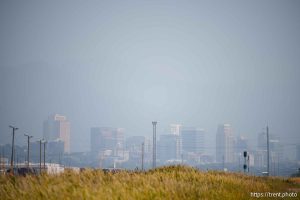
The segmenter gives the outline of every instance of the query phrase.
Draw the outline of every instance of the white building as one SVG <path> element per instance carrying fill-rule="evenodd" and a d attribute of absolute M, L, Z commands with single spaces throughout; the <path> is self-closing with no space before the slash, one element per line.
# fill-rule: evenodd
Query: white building
<path fill-rule="evenodd" d="M 232 128 L 230 124 L 223 124 L 218 126 L 216 137 L 216 162 L 220 163 L 224 162 L 225 163 L 233 163 L 234 161 L 234 141 L 233 132 Z"/>

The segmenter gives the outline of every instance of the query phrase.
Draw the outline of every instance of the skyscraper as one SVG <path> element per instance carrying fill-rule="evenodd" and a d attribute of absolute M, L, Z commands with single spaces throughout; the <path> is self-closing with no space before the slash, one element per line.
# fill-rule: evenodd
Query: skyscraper
<path fill-rule="evenodd" d="M 171 124 L 170 127 L 171 134 L 178 135 L 180 135 L 180 133 L 182 125 L 180 124 Z"/>
<path fill-rule="evenodd" d="M 124 147 L 124 129 L 120 128 L 102 127 L 93 127 L 95 128 L 91 128 L 91 150 L 93 153 L 97 153 L 101 151 L 110 150 L 114 152 L 118 150 L 116 149 L 123 149 Z"/>
<path fill-rule="evenodd" d="M 283 149 L 283 147 L 281 143 L 280 142 L 280 138 L 276 135 L 272 133 L 270 133 L 269 136 L 269 161 L 271 164 L 280 162 L 280 159 L 284 156 L 282 155 Z M 262 153 L 258 154 L 261 158 L 260 157 L 260 162 L 256 162 L 259 167 L 263 167 L 267 166 L 268 161 L 267 152 L 267 135 L 264 131 L 258 134 L 257 147 L 257 151 Z"/>
<path fill-rule="evenodd" d="M 225 162 L 226 163 L 233 163 L 234 161 L 234 140 L 232 128 L 230 124 L 223 124 L 218 126 L 216 137 L 216 161 L 219 163 Z"/>
<path fill-rule="evenodd" d="M 182 150 L 182 144 L 181 131 L 182 125 L 180 124 L 171 124 L 170 126 L 170 130 L 171 134 L 175 135 L 176 141 L 176 159 L 180 159 L 181 158 Z"/>
<path fill-rule="evenodd" d="M 182 127 L 181 132 L 182 147 L 182 151 L 186 153 L 191 152 L 199 154 L 200 153 L 204 153 L 205 147 L 205 133 L 204 129 L 197 128 L 193 127 Z"/>
<path fill-rule="evenodd" d="M 179 135 L 171 134 L 167 134 L 163 135 L 160 135 L 160 139 L 158 142 L 158 148 L 159 156 L 158 156 L 161 162 L 163 162 L 169 160 L 175 160 L 180 158 L 179 149 L 180 147 L 178 143 L 179 139 Z"/>
<path fill-rule="evenodd" d="M 63 141 L 64 143 L 64 152 L 66 153 L 70 153 L 70 122 L 65 118 L 67 117 L 57 114 L 53 114 L 55 115 L 50 115 L 47 120 L 44 121 L 43 128 L 43 136 L 47 141 L 51 141 L 59 139 Z"/>
<path fill-rule="evenodd" d="M 235 141 L 235 153 L 240 154 L 244 152 L 244 151 L 248 151 L 248 140 L 244 137 L 240 135 L 240 136 L 237 137 Z"/>

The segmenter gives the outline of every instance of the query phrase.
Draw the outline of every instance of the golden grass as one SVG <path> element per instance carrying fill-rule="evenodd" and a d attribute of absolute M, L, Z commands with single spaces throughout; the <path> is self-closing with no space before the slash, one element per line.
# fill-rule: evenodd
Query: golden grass
<path fill-rule="evenodd" d="M 60 175 L 47 175 L 20 177 L 0 176 L 0 199 L 69 199 L 71 200 L 84 199 L 165 199 L 179 200 L 184 199 L 250 199 L 250 192 L 288 192 L 290 188 L 299 188 L 299 184 L 287 179 L 259 177 L 245 175 L 237 173 L 227 173 L 214 171 L 206 172 L 201 172 L 190 167 L 182 166 L 169 166 L 143 172 L 136 172 L 124 171 L 116 173 L 105 173 L 100 170 L 87 170 L 80 173 L 66 172 Z"/>

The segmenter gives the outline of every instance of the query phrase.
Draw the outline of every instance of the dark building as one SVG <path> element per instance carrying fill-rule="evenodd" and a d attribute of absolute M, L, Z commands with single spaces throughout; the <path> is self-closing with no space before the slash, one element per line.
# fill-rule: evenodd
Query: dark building
<path fill-rule="evenodd" d="M 180 148 L 179 144 L 179 135 L 171 134 L 160 135 L 160 139 L 158 142 L 158 157 L 162 163 L 168 160 L 174 160 L 179 159 L 178 155 L 177 155 Z"/>
<path fill-rule="evenodd" d="M 191 127 L 183 127 L 181 131 L 182 147 L 182 151 L 186 153 L 191 152 L 198 154 L 204 153 L 205 147 L 205 140 L 204 142 L 205 135 L 205 131 L 202 129 Z"/>

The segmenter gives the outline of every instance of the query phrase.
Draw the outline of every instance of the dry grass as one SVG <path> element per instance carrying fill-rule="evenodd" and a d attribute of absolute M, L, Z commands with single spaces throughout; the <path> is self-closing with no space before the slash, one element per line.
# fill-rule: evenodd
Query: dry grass
<path fill-rule="evenodd" d="M 72 200 L 83 199 L 169 199 L 175 200 L 184 199 L 250 199 L 250 192 L 282 192 L 289 191 L 289 188 L 299 188 L 299 184 L 286 179 L 257 177 L 234 173 L 226 173 L 213 171 L 209 172 L 200 172 L 190 167 L 178 166 L 173 166 L 169 167 L 164 167 L 144 172 L 132 172 L 126 171 L 115 173 L 105 173 L 99 170 L 87 170 L 78 174 L 71 172 L 66 172 L 60 175 L 48 175 L 20 177 L 0 176 L 0 199 L 68 199 Z"/>

